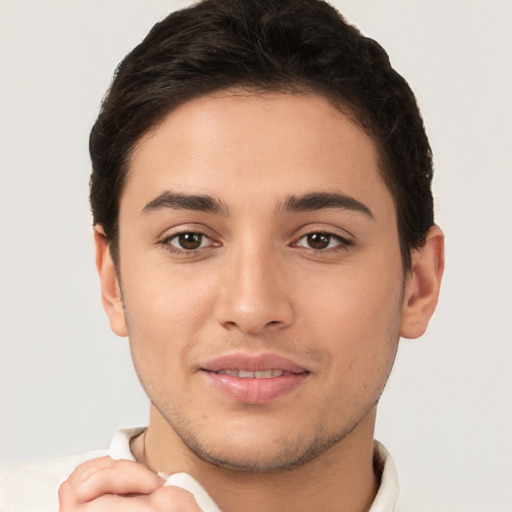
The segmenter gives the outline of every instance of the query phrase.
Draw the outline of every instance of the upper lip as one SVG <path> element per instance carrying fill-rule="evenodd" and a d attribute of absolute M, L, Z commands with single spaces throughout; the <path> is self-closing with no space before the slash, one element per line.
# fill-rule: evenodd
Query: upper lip
<path fill-rule="evenodd" d="M 308 372 L 306 368 L 288 358 L 271 353 L 251 354 L 240 352 L 225 354 L 209 360 L 200 366 L 200 368 L 207 371 L 216 372 L 223 370 L 241 370 L 253 372 L 259 371 L 278 370 L 296 374 Z"/>

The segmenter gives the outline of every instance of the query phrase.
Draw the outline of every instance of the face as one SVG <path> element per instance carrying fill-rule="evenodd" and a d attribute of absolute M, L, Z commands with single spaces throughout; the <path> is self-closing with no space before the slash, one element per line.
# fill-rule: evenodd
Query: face
<path fill-rule="evenodd" d="M 368 422 L 392 366 L 400 330 L 404 287 L 408 282 L 403 273 L 393 199 L 379 173 L 375 146 L 364 132 L 323 98 L 309 95 L 252 94 L 219 93 L 193 100 L 173 111 L 155 131 L 143 138 L 134 153 L 120 205 L 120 284 L 125 312 L 110 312 L 112 328 L 120 335 L 128 334 L 138 375 L 157 412 L 186 445 L 205 460 L 243 469 L 271 470 L 300 464 L 316 456 Z"/>

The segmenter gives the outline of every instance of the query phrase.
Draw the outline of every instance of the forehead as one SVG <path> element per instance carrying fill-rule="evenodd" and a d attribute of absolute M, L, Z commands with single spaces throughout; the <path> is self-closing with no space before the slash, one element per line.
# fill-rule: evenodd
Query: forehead
<path fill-rule="evenodd" d="M 371 138 L 348 116 L 336 108 L 326 99 L 318 95 L 268 93 L 255 95 L 245 91 L 227 91 L 201 97 L 190 101 L 175 109 L 153 130 L 141 139 L 132 155 L 125 187 L 121 199 L 121 210 L 129 197 L 136 196 L 142 201 L 151 199 L 166 190 L 214 195 L 228 202 L 240 203 L 268 201 L 274 205 L 281 197 L 320 191 L 337 191 L 348 194 L 357 199 L 369 198 L 391 200 L 390 195 L 380 175 L 377 150 Z"/>

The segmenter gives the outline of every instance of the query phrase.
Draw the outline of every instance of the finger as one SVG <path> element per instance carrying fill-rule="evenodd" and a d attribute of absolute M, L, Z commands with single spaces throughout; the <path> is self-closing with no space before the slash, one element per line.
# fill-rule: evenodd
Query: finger
<path fill-rule="evenodd" d="M 109 495 L 103 495 L 91 501 L 78 505 L 65 505 L 60 507 L 59 512 L 170 512 L 202 512 L 191 493 L 181 488 L 171 486 L 164 488 L 159 488 L 149 495 L 133 497 L 128 497 Z M 66 488 L 64 485 L 64 493 Z"/>
<path fill-rule="evenodd" d="M 124 460 L 114 460 L 108 459 L 97 460 L 98 464 L 90 463 L 76 470 L 67 480 L 70 490 L 73 494 L 76 503 L 85 503 L 106 494 L 124 495 L 129 494 L 149 494 L 162 485 L 164 481 L 156 474 L 141 464 Z"/>
<path fill-rule="evenodd" d="M 77 466 L 68 478 L 68 480 L 72 478 L 82 478 L 83 473 L 87 472 L 91 468 L 108 467 L 113 465 L 114 460 L 110 456 L 101 457 L 89 460 Z"/>
<path fill-rule="evenodd" d="M 101 496 L 89 502 L 75 505 L 69 505 L 61 506 L 58 512 L 160 512 L 156 509 L 153 509 L 148 501 L 148 496 L 128 497 L 109 495 Z"/>

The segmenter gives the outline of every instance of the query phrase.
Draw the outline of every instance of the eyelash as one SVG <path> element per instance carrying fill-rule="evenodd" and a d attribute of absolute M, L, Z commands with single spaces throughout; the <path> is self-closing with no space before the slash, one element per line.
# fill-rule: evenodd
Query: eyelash
<path fill-rule="evenodd" d="M 206 250 L 221 246 L 220 242 L 215 242 L 206 234 L 200 231 L 191 231 L 184 231 L 173 234 L 163 239 L 161 243 L 166 249 L 173 254 L 191 256 L 197 255 L 199 251 Z M 326 231 L 316 230 L 304 234 L 295 241 L 291 243 L 291 247 L 303 248 L 316 254 L 326 254 L 346 251 L 349 247 L 353 245 L 353 242 L 339 235 Z M 172 244 L 172 241 L 179 238 L 187 235 L 200 236 L 201 238 L 199 247 L 190 249 L 180 248 Z M 308 247 L 300 244 L 301 240 L 306 239 L 318 235 L 328 238 L 328 246 L 324 248 L 320 248 Z M 210 244 L 206 246 L 202 246 L 205 239 L 210 240 Z M 332 247 L 328 247 L 334 239 L 336 245 Z"/>

